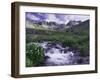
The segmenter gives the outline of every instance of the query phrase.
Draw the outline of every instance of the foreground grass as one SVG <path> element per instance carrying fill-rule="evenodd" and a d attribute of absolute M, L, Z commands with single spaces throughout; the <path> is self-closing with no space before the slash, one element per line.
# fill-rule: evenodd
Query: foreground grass
<path fill-rule="evenodd" d="M 44 61 L 44 51 L 42 47 L 40 47 L 37 45 L 33 43 L 29 43 L 27 44 L 26 45 L 26 67 L 38 66 L 42 66 Z"/>

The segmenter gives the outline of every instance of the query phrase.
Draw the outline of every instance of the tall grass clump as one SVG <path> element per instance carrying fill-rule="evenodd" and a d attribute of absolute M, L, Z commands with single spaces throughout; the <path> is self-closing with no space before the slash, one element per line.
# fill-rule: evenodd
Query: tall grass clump
<path fill-rule="evenodd" d="M 26 67 L 38 66 L 42 66 L 44 61 L 44 52 L 43 48 L 33 43 L 27 43 L 26 46 Z"/>

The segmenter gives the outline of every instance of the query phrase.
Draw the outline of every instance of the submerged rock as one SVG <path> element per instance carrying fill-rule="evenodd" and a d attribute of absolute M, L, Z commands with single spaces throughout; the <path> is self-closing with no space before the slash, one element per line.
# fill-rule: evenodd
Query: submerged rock
<path fill-rule="evenodd" d="M 46 59 L 44 60 L 51 58 L 48 56 L 43 57 Z"/>

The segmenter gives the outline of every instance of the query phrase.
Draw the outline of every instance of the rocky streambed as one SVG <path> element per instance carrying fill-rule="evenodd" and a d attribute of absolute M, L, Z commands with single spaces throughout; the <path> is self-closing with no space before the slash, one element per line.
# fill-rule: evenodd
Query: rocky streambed
<path fill-rule="evenodd" d="M 43 41 L 45 42 L 41 42 L 37 44 L 42 47 L 44 50 L 45 55 L 44 59 L 45 57 L 44 65 L 47 66 L 57 66 L 68 65 L 72 65 L 85 64 L 89 64 L 89 56 L 83 57 L 80 56 L 80 52 L 77 50 L 73 49 L 68 46 L 66 47 L 62 47 L 64 46 L 60 43 L 51 42 L 47 41 Z"/>

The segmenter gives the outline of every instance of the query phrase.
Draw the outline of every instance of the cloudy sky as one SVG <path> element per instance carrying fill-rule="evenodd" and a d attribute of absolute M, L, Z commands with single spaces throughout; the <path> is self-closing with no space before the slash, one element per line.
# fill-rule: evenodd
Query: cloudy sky
<path fill-rule="evenodd" d="M 26 19 L 38 21 L 49 21 L 47 22 L 53 21 L 58 23 L 62 23 L 65 24 L 69 22 L 71 20 L 80 21 L 78 20 L 84 21 L 89 19 L 90 17 L 91 16 L 87 15 L 79 14 L 81 15 L 77 14 L 57 14 L 59 13 L 56 14 L 52 13 L 54 14 L 50 13 L 38 13 L 30 12 L 26 12 Z"/>

